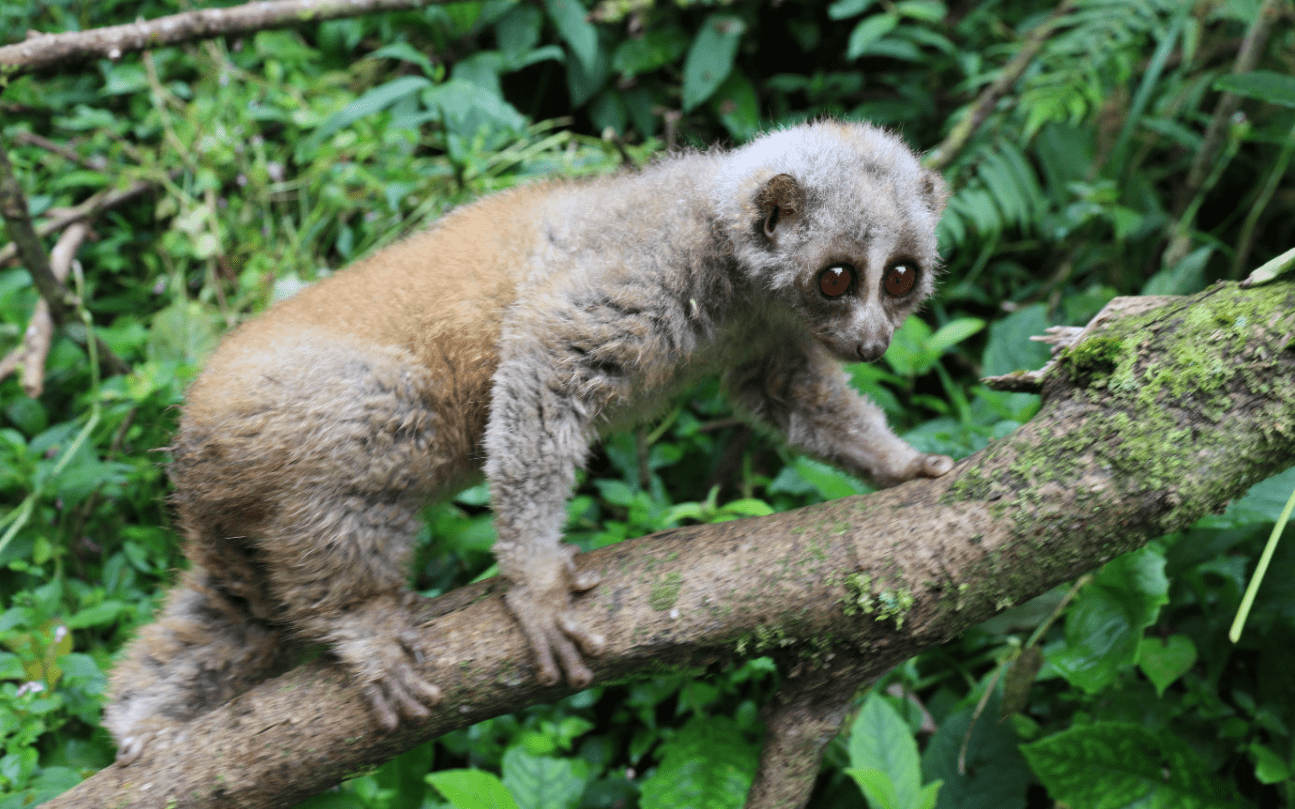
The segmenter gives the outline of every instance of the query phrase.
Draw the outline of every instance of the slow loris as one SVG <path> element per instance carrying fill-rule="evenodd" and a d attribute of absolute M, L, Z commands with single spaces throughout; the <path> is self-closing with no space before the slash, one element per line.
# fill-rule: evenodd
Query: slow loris
<path fill-rule="evenodd" d="M 173 450 L 174 503 L 191 564 L 156 622 L 144 627 L 113 674 L 105 723 L 119 742 L 118 762 L 129 763 L 167 732 L 281 669 L 293 644 L 326 643 L 363 689 L 381 725 L 426 716 L 440 692 L 414 669 L 416 656 L 437 646 L 414 632 L 407 572 L 419 509 L 485 474 L 496 516 L 498 563 L 510 586 L 505 600 L 532 646 L 537 679 L 587 685 L 594 676 L 582 657 L 599 653 L 604 642 L 569 611 L 572 594 L 597 586 L 599 575 L 576 569 L 573 547 L 560 544 L 573 477 L 598 435 L 647 420 L 698 378 L 719 373 L 735 406 L 780 431 L 792 445 L 883 485 L 948 472 L 951 458 L 920 453 L 891 433 L 880 410 L 849 387 L 839 363 L 880 358 L 897 326 L 931 294 L 938 263 L 935 229 L 946 198 L 945 185 L 895 136 L 866 124 L 827 121 L 770 132 L 742 148 L 670 155 L 640 171 L 583 181 L 538 183 L 489 196 L 445 216 L 431 228 L 322 281 L 230 333 L 189 392 Z"/>

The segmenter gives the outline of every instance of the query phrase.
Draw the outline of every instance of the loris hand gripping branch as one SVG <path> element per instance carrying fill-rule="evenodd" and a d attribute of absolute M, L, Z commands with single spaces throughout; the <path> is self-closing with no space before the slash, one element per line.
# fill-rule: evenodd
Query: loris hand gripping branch
<path fill-rule="evenodd" d="M 823 122 L 770 133 L 740 149 L 674 154 L 638 172 L 578 182 L 543 182 L 490 196 L 447 215 L 433 227 L 315 285 L 229 334 L 189 392 L 173 451 L 174 503 L 191 564 L 156 622 L 143 628 L 113 675 L 105 723 L 118 740 L 120 763 L 137 759 L 151 741 L 283 668 L 290 643 L 324 643 L 347 667 L 383 725 L 428 715 L 440 692 L 416 672 L 414 658 L 437 647 L 415 632 L 406 580 L 417 512 L 428 502 L 451 495 L 485 471 L 496 515 L 498 568 L 511 583 L 505 599 L 532 647 L 537 679 L 585 685 L 594 677 L 581 655 L 596 655 L 605 643 L 570 611 L 571 594 L 595 587 L 599 574 L 576 569 L 573 548 L 560 543 L 573 478 L 597 435 L 644 421 L 700 377 L 721 373 L 733 405 L 777 429 L 796 447 L 883 485 L 948 472 L 952 459 L 918 452 L 890 432 L 879 409 L 850 388 L 839 363 L 880 358 L 895 328 L 931 293 L 938 263 L 935 230 L 946 196 L 944 185 L 895 136 L 863 124 Z"/>

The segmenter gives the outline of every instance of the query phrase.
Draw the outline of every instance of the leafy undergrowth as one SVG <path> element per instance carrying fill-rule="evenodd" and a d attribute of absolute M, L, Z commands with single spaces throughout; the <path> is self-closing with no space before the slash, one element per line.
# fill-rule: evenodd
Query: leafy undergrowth
<path fill-rule="evenodd" d="M 898 127 L 912 144 L 933 147 L 1052 9 L 1041 1 L 957 7 L 930 0 L 597 6 L 593 19 L 570 0 L 529 4 L 463 3 L 199 43 L 9 82 L 0 95 L 0 134 L 37 218 L 138 178 L 155 183 L 152 194 L 97 216 L 74 279 L 99 335 L 132 373 L 100 379 L 75 325 L 56 336 L 41 398 L 29 400 L 12 377 L 0 383 L 0 503 L 0 808 L 25 807 L 64 790 L 112 760 L 113 745 L 98 723 L 106 674 L 121 643 L 151 614 L 181 561 L 165 505 L 164 457 L 184 388 L 220 334 L 273 301 L 422 225 L 456 203 L 536 177 L 611 172 L 671 145 L 745 140 L 761 127 L 833 113 Z M 955 190 L 941 234 L 948 271 L 927 312 L 903 326 L 883 362 L 850 368 L 855 384 L 882 405 L 895 427 L 920 448 L 965 457 L 1032 417 L 1037 397 L 988 391 L 977 378 L 1041 365 L 1048 352 L 1026 338 L 1056 323 L 1082 324 L 1116 294 L 1191 292 L 1289 248 L 1275 224 L 1295 220 L 1288 167 L 1295 138 L 1295 39 L 1274 31 L 1257 72 L 1223 79 L 1257 4 L 1085 1 L 1070 14 L 945 172 Z M 828 751 L 811 807 L 972 807 L 1290 806 L 1295 716 L 1295 545 L 1280 545 L 1238 645 L 1226 639 L 1250 569 L 1295 483 L 1291 472 L 1261 484 L 1225 512 L 1109 564 L 1075 589 L 1063 587 L 904 663 L 859 698 L 859 712 Z M 488 721 L 421 746 L 303 805 L 319 807 L 738 807 L 753 775 L 762 729 L 757 713 L 779 684 L 772 662 L 758 658 L 734 670 L 592 688 L 563 702 Z M 653 426 L 610 438 L 594 456 L 570 504 L 569 537 L 588 549 L 683 523 L 763 514 L 866 490 L 863 484 L 736 422 L 714 383 L 702 384 Z M 414 574 L 417 589 L 433 596 L 489 571 L 493 536 L 484 488 L 429 509 Z M 172 2 L 54 2 L 0 7 L 0 31 L 82 29 L 179 11 Z M 22 267 L 0 264 L 0 351 L 19 342 L 38 297 Z M 1243 97 L 1207 175 L 1194 187 L 1186 178 L 1222 85 Z M 1167 233 L 1185 234 L 1185 249 L 1166 250 Z"/>

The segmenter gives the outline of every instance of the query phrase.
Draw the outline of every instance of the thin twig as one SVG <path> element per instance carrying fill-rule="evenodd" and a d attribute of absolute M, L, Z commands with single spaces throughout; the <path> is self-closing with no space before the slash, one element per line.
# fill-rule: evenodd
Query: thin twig
<path fill-rule="evenodd" d="M 84 158 L 67 146 L 31 132 L 19 131 L 14 134 L 15 141 L 27 143 L 63 157 L 68 160 L 96 171 L 105 171 L 109 164 L 106 158 L 100 155 Z"/>
<path fill-rule="evenodd" d="M 81 61 L 98 58 L 119 59 L 126 54 L 198 39 L 239 34 L 386 11 L 413 9 L 446 0 L 266 0 L 232 7 L 192 11 L 129 24 L 105 27 L 87 31 L 36 35 L 22 42 L 0 47 L 0 79 L 42 69 L 63 68 Z"/>
<path fill-rule="evenodd" d="M 35 227 L 36 236 L 43 237 L 59 231 L 80 220 L 91 219 L 105 211 L 130 201 L 155 187 L 158 184 L 152 181 L 136 180 L 123 190 L 107 190 L 99 192 L 75 206 L 61 210 Z M 0 246 L 0 265 L 16 257 L 17 251 L 15 244 Z M 172 174 L 178 175 L 179 171 Z"/>

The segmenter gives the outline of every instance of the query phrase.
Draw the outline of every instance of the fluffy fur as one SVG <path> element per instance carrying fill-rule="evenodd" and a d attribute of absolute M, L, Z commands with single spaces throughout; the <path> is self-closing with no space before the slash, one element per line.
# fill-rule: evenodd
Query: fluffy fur
<path fill-rule="evenodd" d="M 570 595 L 597 585 L 597 576 L 578 572 L 561 534 L 574 473 L 600 433 L 642 422 L 703 375 L 721 374 L 734 404 L 806 451 L 884 485 L 949 470 L 951 459 L 918 453 L 890 432 L 879 409 L 849 388 L 839 363 L 880 357 L 894 330 L 931 293 L 938 262 L 934 230 L 945 200 L 944 185 L 892 134 L 861 124 L 822 122 L 773 132 L 740 149 L 669 156 L 643 170 L 584 182 L 538 184 L 487 197 L 444 218 L 433 227 L 308 289 L 229 334 L 189 393 L 173 451 L 174 503 L 191 563 L 157 621 L 143 629 L 114 673 L 105 723 L 117 738 L 121 764 L 180 732 L 185 721 L 286 667 L 290 649 L 301 643 L 326 643 L 350 671 L 384 726 L 427 714 L 440 692 L 416 673 L 413 661 L 437 647 L 414 632 L 405 581 L 418 510 L 485 473 L 496 514 L 499 571 L 512 582 L 506 600 L 535 652 L 537 678 L 588 684 L 594 676 L 583 660 L 604 644 L 569 613 Z M 824 273 L 851 280 L 846 293 L 827 295 Z"/>

